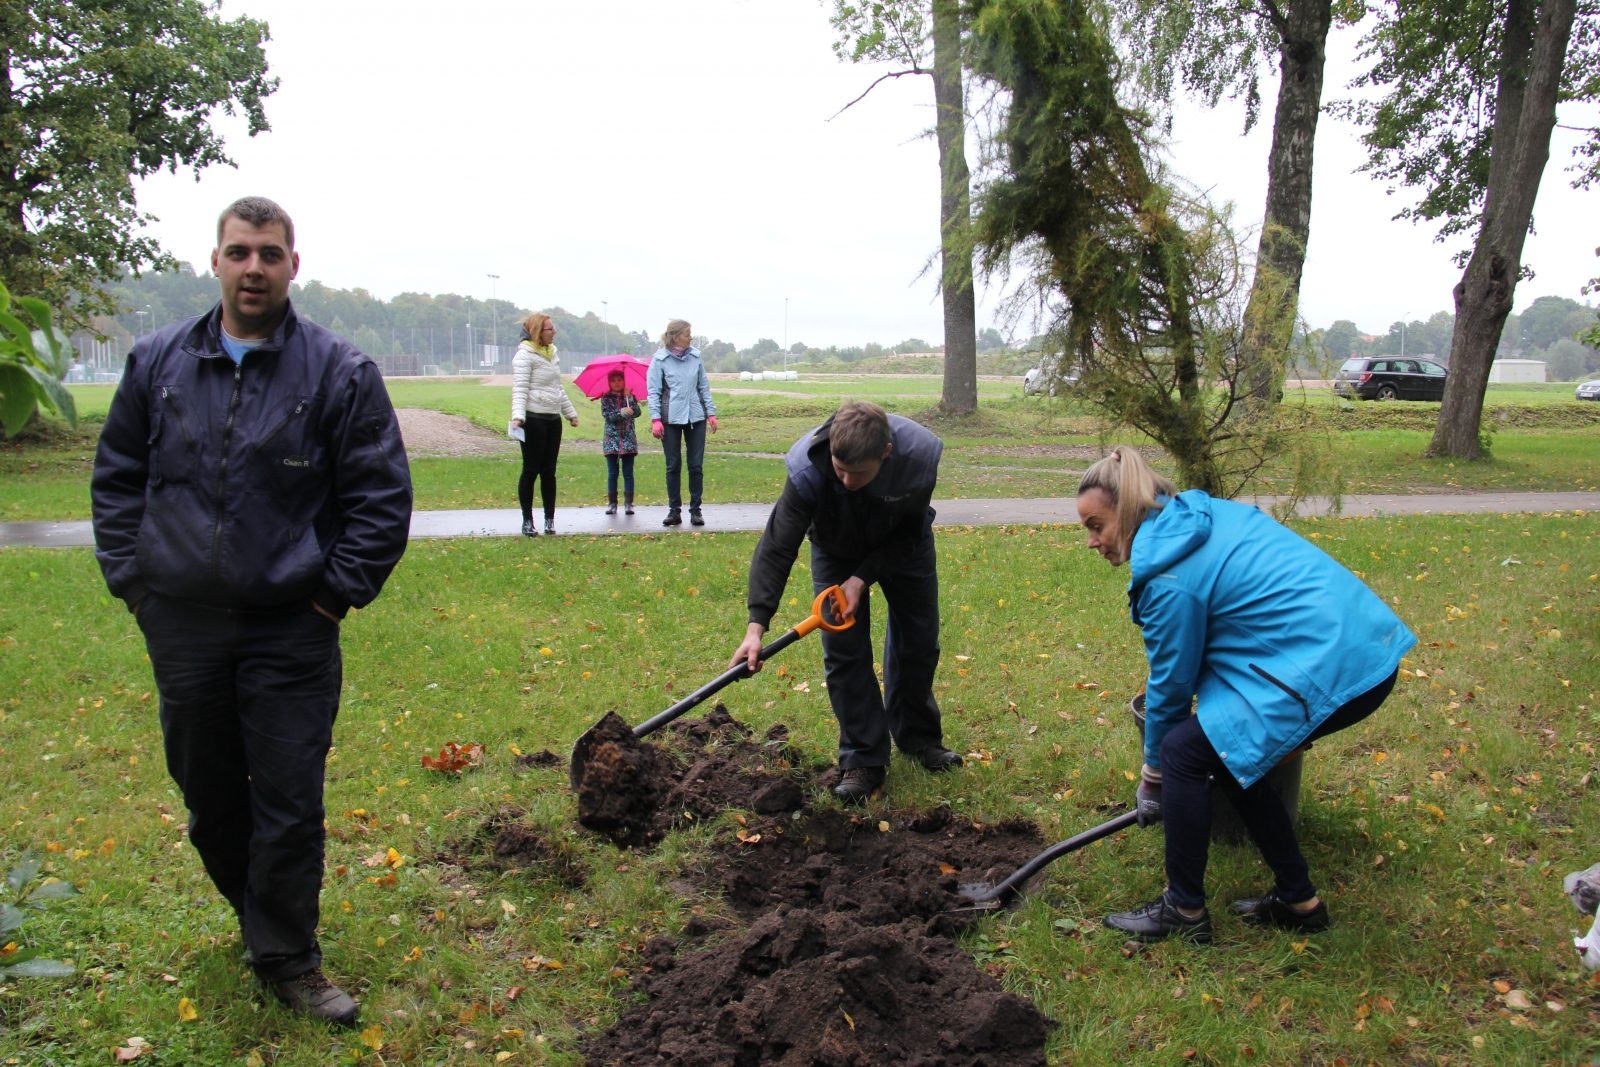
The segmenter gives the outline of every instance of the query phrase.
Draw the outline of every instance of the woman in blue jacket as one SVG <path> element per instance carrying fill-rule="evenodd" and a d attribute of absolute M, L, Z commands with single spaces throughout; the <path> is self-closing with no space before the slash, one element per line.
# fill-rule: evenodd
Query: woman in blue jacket
<path fill-rule="evenodd" d="M 692 325 L 684 319 L 671 320 L 661 338 L 661 348 L 654 354 L 647 375 L 647 399 L 652 420 L 652 434 L 663 441 L 669 511 L 662 525 L 681 526 L 681 488 L 682 448 L 687 444 L 689 476 L 691 525 L 704 526 L 702 513 L 703 465 L 707 429 L 717 432 L 716 408 L 699 350 L 692 346 Z"/>
<path fill-rule="evenodd" d="M 1400 659 L 1417 641 L 1396 615 L 1344 566 L 1255 507 L 1213 498 L 1196 489 L 1180 493 L 1132 448 L 1121 445 L 1087 471 L 1080 483 L 1077 506 L 1091 546 L 1113 566 L 1131 563 L 1129 597 L 1133 621 L 1142 629 L 1148 658 L 1143 776 L 1137 795 L 1141 826 L 1164 818 L 1167 890 L 1148 906 L 1107 917 L 1104 924 L 1149 942 L 1176 934 L 1209 943 L 1213 933 L 1203 890 L 1211 827 L 1210 778 L 1221 784 L 1275 876 L 1275 887 L 1259 897 L 1234 902 L 1231 908 L 1247 922 L 1309 932 L 1328 928 L 1329 916 L 1313 885 L 1286 809 L 1262 776 L 1312 741 L 1360 722 L 1380 706 L 1393 687 Z"/>

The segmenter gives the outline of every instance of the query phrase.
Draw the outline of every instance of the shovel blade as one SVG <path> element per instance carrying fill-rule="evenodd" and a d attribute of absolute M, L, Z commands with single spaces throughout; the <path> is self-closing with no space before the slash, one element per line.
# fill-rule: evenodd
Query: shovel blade
<path fill-rule="evenodd" d="M 572 791 L 577 791 L 583 779 L 590 754 L 595 744 L 596 726 L 592 726 L 577 739 L 572 750 L 569 761 L 569 785 Z"/>
<path fill-rule="evenodd" d="M 966 899 L 967 903 L 947 910 L 947 914 L 993 911 L 1002 909 L 1004 905 L 1001 897 L 996 894 L 996 887 L 989 883 L 980 882 L 976 883 L 963 883 L 958 886 L 957 893 L 959 897 Z"/>

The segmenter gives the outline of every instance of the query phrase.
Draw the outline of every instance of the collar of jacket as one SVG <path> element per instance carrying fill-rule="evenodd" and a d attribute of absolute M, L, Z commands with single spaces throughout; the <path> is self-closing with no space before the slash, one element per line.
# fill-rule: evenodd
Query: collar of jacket
<path fill-rule="evenodd" d="M 182 344 L 182 349 L 192 355 L 208 359 L 221 358 L 232 359 L 221 344 L 221 305 L 219 301 L 206 315 L 201 317 L 186 336 Z M 288 337 L 297 327 L 297 317 L 291 301 L 286 307 L 283 317 L 271 336 L 265 343 L 252 349 L 251 353 L 261 354 L 281 351 Z"/>
<path fill-rule="evenodd" d="M 691 345 L 681 353 L 675 353 L 665 347 L 659 348 L 653 358 L 657 360 L 665 360 L 668 356 L 681 362 L 691 355 L 699 357 L 700 353 L 699 349 Z"/>
<path fill-rule="evenodd" d="M 523 347 L 545 359 L 552 362 L 556 359 L 557 350 L 553 343 L 542 348 L 534 345 L 530 339 L 525 338 L 519 343 L 519 347 Z"/>

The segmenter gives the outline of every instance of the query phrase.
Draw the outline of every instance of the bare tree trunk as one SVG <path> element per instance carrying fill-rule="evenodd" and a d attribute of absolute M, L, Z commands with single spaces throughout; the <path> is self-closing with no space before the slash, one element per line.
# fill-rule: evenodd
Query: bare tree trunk
<path fill-rule="evenodd" d="M 1268 167 L 1269 179 L 1264 220 L 1258 246 L 1256 270 L 1246 311 L 1242 355 L 1245 387 L 1252 399 L 1273 402 L 1280 398 L 1286 357 L 1292 338 L 1310 226 L 1314 144 L 1323 86 L 1327 36 L 1331 25 L 1331 0 L 1292 0 L 1280 10 L 1269 5 L 1269 14 L 1280 35 L 1280 81 Z"/>
<path fill-rule="evenodd" d="M 944 311 L 944 371 L 941 407 L 949 415 L 969 415 L 977 408 L 976 319 L 970 229 L 970 176 L 965 154 L 965 127 L 958 0 L 933 0 L 934 82 L 937 115 L 936 134 L 940 157 L 941 191 L 941 289 Z"/>
<path fill-rule="evenodd" d="M 1467 459 L 1485 458 L 1480 438 L 1482 410 L 1491 365 L 1522 269 L 1521 256 L 1549 149 L 1564 62 L 1575 16 L 1575 0 L 1509 0 L 1502 36 L 1491 159 L 1480 233 L 1467 268 L 1455 289 L 1456 317 L 1452 339 L 1450 372 L 1429 454 Z"/>

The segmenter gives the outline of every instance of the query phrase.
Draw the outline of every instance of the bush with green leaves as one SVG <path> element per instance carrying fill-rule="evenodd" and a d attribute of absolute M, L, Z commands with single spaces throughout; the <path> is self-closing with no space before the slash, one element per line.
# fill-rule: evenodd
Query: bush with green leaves
<path fill-rule="evenodd" d="M 50 902 L 71 898 L 80 895 L 72 883 L 48 877 L 30 889 L 42 866 L 40 856 L 30 849 L 8 873 L 6 883 L 12 900 L 0 903 L 0 939 L 22 925 L 28 917 L 25 908 L 44 910 Z M 74 973 L 74 967 L 69 963 L 42 957 L 40 948 L 26 948 L 0 955 L 0 980 L 16 977 L 63 977 Z"/>
<path fill-rule="evenodd" d="M 0 425 L 6 437 L 13 437 L 25 427 L 39 405 L 51 410 L 72 425 L 76 426 L 76 411 L 73 398 L 62 383 L 73 362 L 69 337 L 54 325 L 51 308 L 39 299 L 27 297 L 12 298 L 4 284 L 0 282 Z"/>

